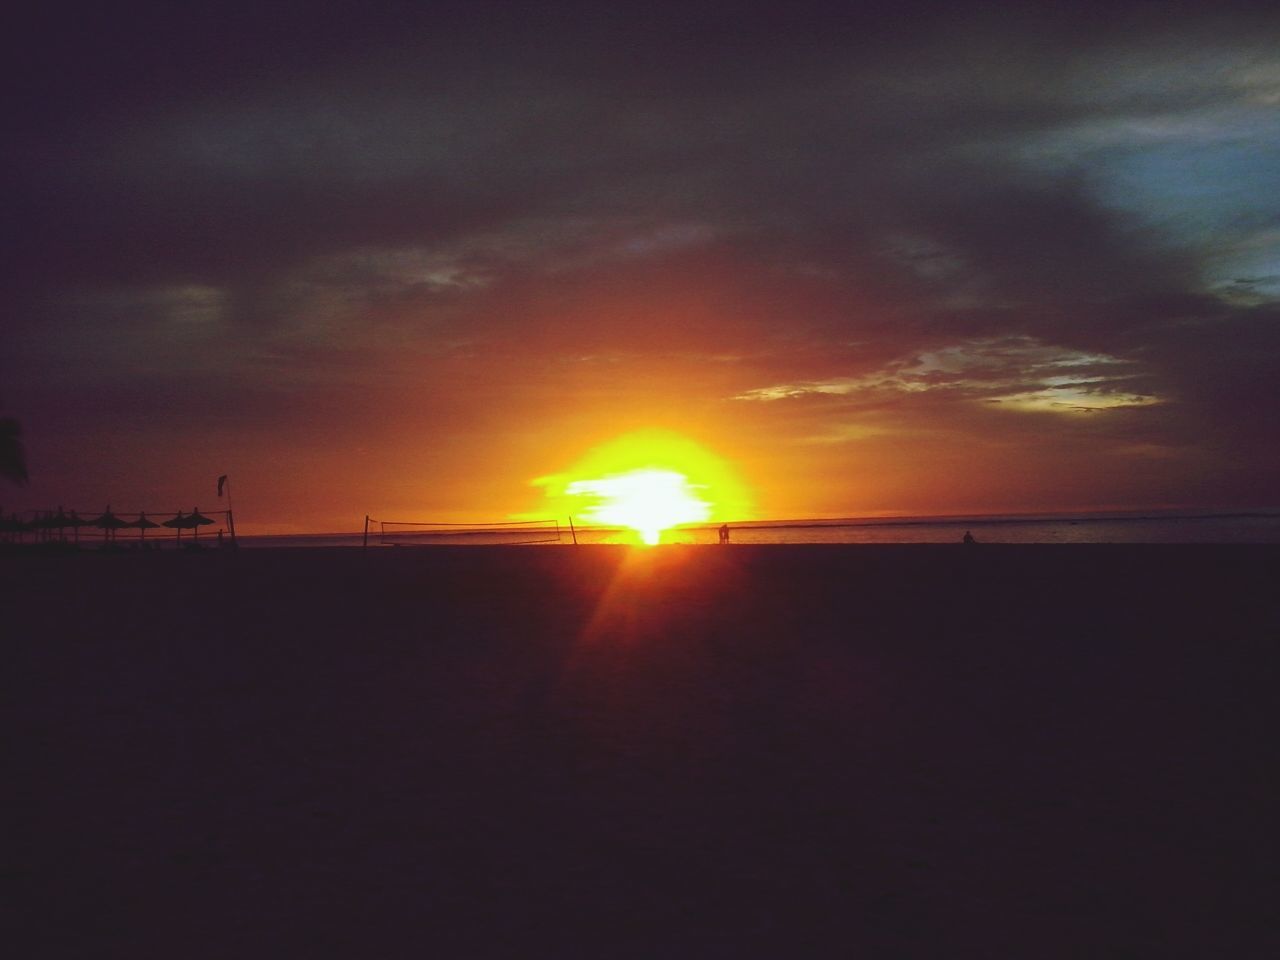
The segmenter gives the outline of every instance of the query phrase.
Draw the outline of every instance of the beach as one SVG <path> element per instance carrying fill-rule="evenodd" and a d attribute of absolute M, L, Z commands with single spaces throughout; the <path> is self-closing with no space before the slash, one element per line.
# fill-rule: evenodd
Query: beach
<path fill-rule="evenodd" d="M 1278 948 L 1275 805 L 1280 548 L 1274 545 L 952 545 L 600 546 L 256 550 L 122 554 L 0 554 L 10 740 L 13 904 L 40 957 L 605 957 L 1272 956 Z"/>

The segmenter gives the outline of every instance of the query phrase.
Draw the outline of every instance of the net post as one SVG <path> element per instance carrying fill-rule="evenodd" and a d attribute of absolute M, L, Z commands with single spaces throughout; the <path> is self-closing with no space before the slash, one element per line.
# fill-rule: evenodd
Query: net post
<path fill-rule="evenodd" d="M 225 482 L 228 508 L 227 511 L 228 525 L 230 529 L 232 545 L 237 546 L 236 536 L 234 524 L 232 494 L 231 484 L 228 477 Z"/>
<path fill-rule="evenodd" d="M 363 545 L 362 549 L 367 553 L 368 539 L 368 531 L 370 518 L 366 514 L 364 520 Z"/>
<path fill-rule="evenodd" d="M 576 532 L 571 515 L 568 519 L 571 532 L 572 541 L 574 545 L 577 545 Z"/>

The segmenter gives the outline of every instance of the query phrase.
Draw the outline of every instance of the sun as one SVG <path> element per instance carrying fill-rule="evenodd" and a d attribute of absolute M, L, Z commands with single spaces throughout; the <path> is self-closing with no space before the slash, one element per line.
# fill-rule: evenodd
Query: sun
<path fill-rule="evenodd" d="M 593 523 L 633 529 L 643 544 L 658 544 L 663 532 L 681 524 L 720 522 L 750 518 L 749 496 L 731 468 L 723 460 L 687 438 L 664 431 L 645 431 L 620 437 L 594 448 L 567 472 L 538 478 L 534 483 L 545 487 L 550 509 Z"/>
<path fill-rule="evenodd" d="M 583 511 L 585 518 L 605 524 L 625 526 L 636 530 L 645 544 L 652 545 L 659 542 L 662 531 L 682 523 L 705 522 L 711 517 L 712 506 L 684 474 L 672 470 L 656 469 L 636 469 L 625 473 L 596 479 L 575 480 L 569 483 L 565 491 L 570 495 L 594 498 L 599 502 Z"/>

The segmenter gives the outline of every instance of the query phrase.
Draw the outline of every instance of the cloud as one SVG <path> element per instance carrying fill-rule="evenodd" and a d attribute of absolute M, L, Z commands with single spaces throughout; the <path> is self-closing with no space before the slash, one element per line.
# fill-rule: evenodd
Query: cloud
<path fill-rule="evenodd" d="M 733 399 L 753 401 L 776 401 L 821 396 L 849 398 L 922 395 L 944 393 L 952 399 L 1000 404 L 1003 409 L 1068 413 L 1089 412 L 1158 403 L 1156 396 L 1132 392 L 1135 363 L 1104 355 L 1052 347 L 1025 336 L 973 340 L 894 361 L 886 367 L 870 374 L 828 381 L 773 385 L 740 393 Z"/>

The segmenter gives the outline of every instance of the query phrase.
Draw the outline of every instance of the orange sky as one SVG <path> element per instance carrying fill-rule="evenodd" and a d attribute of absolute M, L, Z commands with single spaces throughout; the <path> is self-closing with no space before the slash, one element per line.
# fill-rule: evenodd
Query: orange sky
<path fill-rule="evenodd" d="M 87 27 L 58 23 L 59 44 L 12 52 L 14 112 L 3 150 L 5 336 L 0 341 L 0 414 L 21 421 L 32 481 L 0 490 L 4 509 L 215 509 L 214 478 L 230 474 L 242 533 L 358 530 L 366 513 L 393 519 L 489 521 L 552 509 L 534 479 L 566 471 L 600 445 L 637 430 L 664 430 L 687 437 L 733 466 L 763 518 L 1274 506 L 1280 467 L 1273 423 L 1280 404 L 1279 18 L 1219 16 L 1220 4 L 1191 5 L 1151 27 L 1095 11 L 1078 24 L 1060 5 L 1021 4 L 1015 16 L 938 8 L 911 19 L 849 9 L 845 30 L 784 12 L 762 18 L 735 5 L 698 24 L 619 16 L 568 22 L 529 11 L 328 31 L 317 12 L 282 41 L 230 20 L 188 30 L 177 13 L 103 45 Z"/>

